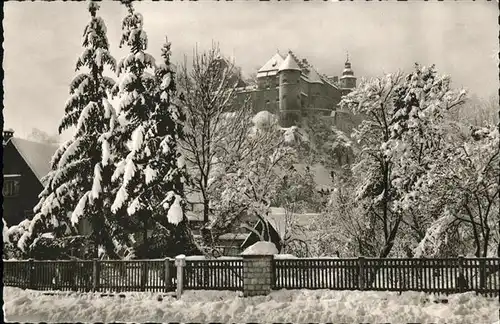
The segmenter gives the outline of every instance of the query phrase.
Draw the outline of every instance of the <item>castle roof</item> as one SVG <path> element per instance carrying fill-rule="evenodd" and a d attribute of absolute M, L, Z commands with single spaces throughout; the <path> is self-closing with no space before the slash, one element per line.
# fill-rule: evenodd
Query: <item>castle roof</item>
<path fill-rule="evenodd" d="M 310 83 L 319 83 L 323 84 L 324 83 L 322 78 L 319 74 L 313 67 L 309 67 L 309 73 L 306 74 L 307 78 Z"/>
<path fill-rule="evenodd" d="M 310 64 L 304 59 L 300 60 L 294 52 L 289 51 L 285 59 L 278 53 L 274 54 L 257 72 L 257 77 L 275 76 L 279 71 L 288 70 L 296 70 L 301 71 L 301 78 L 308 83 L 327 84 L 335 88 L 339 87 L 324 75 L 322 75 Z M 340 79 L 345 78 L 354 78 L 350 63 L 347 59 L 346 64 L 346 69 Z"/>
<path fill-rule="evenodd" d="M 279 71 L 290 70 L 295 70 L 302 71 L 297 62 L 293 56 L 291 52 L 289 52 L 287 56 L 279 68 Z"/>
<path fill-rule="evenodd" d="M 278 71 L 278 70 L 280 66 L 283 62 L 284 60 L 282 56 L 278 53 L 277 53 L 271 57 L 258 71 L 258 73 L 272 71 Z"/>

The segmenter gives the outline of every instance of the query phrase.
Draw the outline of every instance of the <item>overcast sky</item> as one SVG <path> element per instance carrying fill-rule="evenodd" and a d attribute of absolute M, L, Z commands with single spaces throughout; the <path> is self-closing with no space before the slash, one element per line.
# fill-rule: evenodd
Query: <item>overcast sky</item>
<path fill-rule="evenodd" d="M 463 87 L 482 97 L 489 97 L 498 90 L 498 11 L 496 2 L 393 2 L 306 2 L 300 1 L 260 3 L 255 1 L 226 3 L 225 2 L 145 2 L 135 3 L 135 9 L 144 15 L 144 28 L 148 35 L 150 53 L 159 58 L 160 48 L 167 34 L 172 44 L 173 60 L 179 62 L 185 54 L 190 55 L 196 42 L 200 48 L 207 48 L 213 40 L 218 41 L 224 54 L 233 57 L 246 74 L 256 71 L 279 49 L 282 54 L 292 49 L 302 58 L 306 58 L 323 74 L 340 75 L 347 50 L 356 76 L 371 77 L 398 70 L 410 70 L 416 61 L 424 65 L 435 63 L 440 72 L 451 76 L 455 87 Z M 81 36 L 89 17 L 85 2 L 9 2 L 4 3 L 4 87 L 5 93 L 4 108 L 5 127 L 12 127 L 18 137 L 25 137 L 36 127 L 51 134 L 56 133 L 68 95 L 68 85 L 74 75 L 75 61 L 82 51 Z M 126 15 L 126 8 L 117 2 L 103 2 L 99 14 L 107 25 L 112 54 L 118 59 L 126 53 L 124 49 L 119 49 L 121 19 Z"/>

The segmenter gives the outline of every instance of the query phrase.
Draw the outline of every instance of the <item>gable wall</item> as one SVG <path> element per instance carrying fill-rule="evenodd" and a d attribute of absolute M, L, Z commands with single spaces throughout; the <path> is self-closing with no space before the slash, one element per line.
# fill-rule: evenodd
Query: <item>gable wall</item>
<path fill-rule="evenodd" d="M 28 214 L 38 202 L 38 195 L 43 189 L 41 184 L 28 165 L 11 142 L 10 142 L 4 147 L 3 164 L 3 174 L 21 174 L 20 183 L 19 195 L 12 197 L 4 197 L 3 206 L 3 214 L 8 226 L 16 225 L 26 218 L 25 210 Z"/>

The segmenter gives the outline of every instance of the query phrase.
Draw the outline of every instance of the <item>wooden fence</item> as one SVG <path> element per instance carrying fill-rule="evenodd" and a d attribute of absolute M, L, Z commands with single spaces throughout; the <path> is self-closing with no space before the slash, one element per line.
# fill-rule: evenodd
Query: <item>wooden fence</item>
<path fill-rule="evenodd" d="M 175 289 L 176 279 L 175 274 L 176 268 L 172 259 L 162 260 L 104 261 L 99 260 L 89 261 L 75 261 L 71 260 L 57 261 L 40 261 L 36 260 L 20 261 L 4 261 L 4 285 L 40 290 L 61 290 L 115 292 L 134 291 L 170 291 Z"/>
<path fill-rule="evenodd" d="M 173 259 L 163 259 L 159 260 L 135 260 L 131 261 L 113 260 L 71 261 L 48 261 L 28 260 L 18 261 L 4 260 L 4 285 L 39 290 L 62 290 L 112 292 L 141 291 L 168 292 L 175 290 L 177 278 L 176 273 L 177 269 Z M 187 260 L 184 272 L 183 289 L 199 290 L 203 289 L 220 290 L 242 290 L 243 264 L 241 260 L 209 260 L 197 261 Z"/>
<path fill-rule="evenodd" d="M 276 283 L 274 289 L 319 289 L 352 290 L 415 291 L 421 291 L 431 293 L 442 293 L 446 294 L 473 291 L 488 295 L 498 295 L 500 288 L 500 258 L 483 258 L 475 259 L 463 258 L 431 259 L 389 259 L 359 258 L 357 259 L 296 259 L 274 260 L 274 264 Z"/>
<path fill-rule="evenodd" d="M 188 261 L 186 262 L 185 272 L 184 289 L 194 290 L 198 290 L 202 289 L 207 290 L 243 290 L 243 260 L 206 260 Z"/>
<path fill-rule="evenodd" d="M 487 295 L 498 295 L 500 288 L 500 258 L 490 258 L 406 259 L 374 259 L 370 258 L 344 259 L 277 259 L 273 261 L 274 282 L 272 289 L 318 289 L 351 290 L 418 291 L 447 294 L 471 291 Z M 177 269 L 173 259 L 155 260 L 111 261 L 107 260 L 75 261 L 18 261 L 4 260 L 4 285 L 39 290 L 61 290 L 111 292 L 144 291 L 171 292 L 176 288 Z M 183 288 L 190 290 L 243 290 L 243 280 L 244 264 L 241 258 L 226 260 L 187 260 L 183 273 Z"/>

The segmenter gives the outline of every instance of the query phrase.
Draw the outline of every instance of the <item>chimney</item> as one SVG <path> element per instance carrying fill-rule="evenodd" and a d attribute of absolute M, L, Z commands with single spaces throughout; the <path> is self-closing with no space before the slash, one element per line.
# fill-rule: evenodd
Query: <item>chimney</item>
<path fill-rule="evenodd" d="M 13 137 L 14 131 L 14 130 L 10 128 L 3 130 L 3 145 L 5 145 L 8 141 L 9 139 Z"/>
<path fill-rule="evenodd" d="M 337 76 L 333 76 L 333 81 L 335 84 L 338 83 L 339 79 L 339 77 Z"/>

